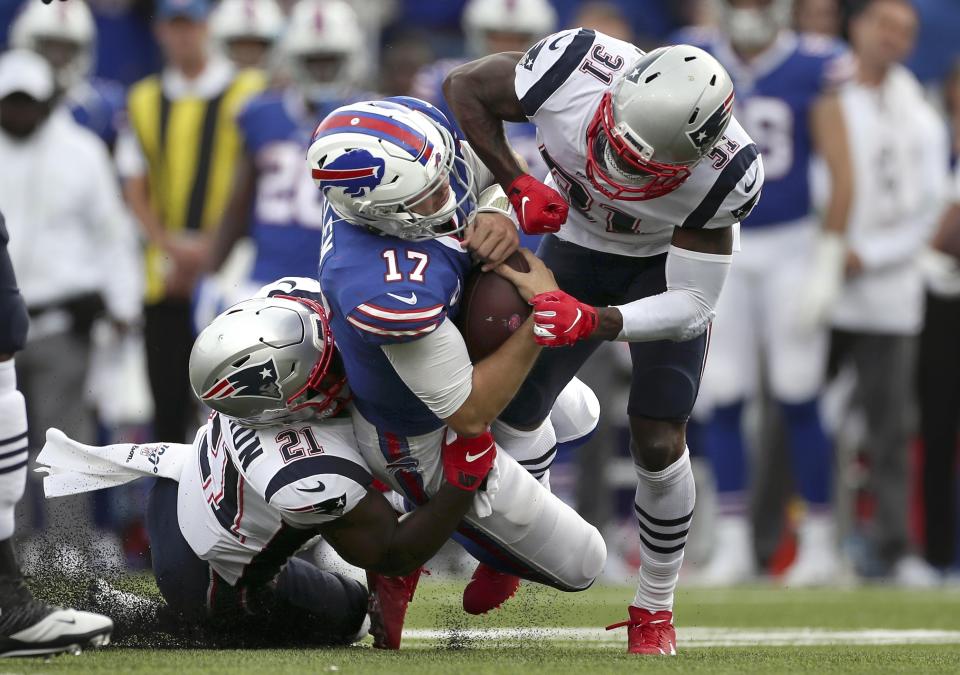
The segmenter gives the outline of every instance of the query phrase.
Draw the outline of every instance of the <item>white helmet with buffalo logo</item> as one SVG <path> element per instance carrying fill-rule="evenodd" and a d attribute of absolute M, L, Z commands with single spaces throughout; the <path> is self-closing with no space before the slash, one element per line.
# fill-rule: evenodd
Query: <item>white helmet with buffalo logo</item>
<path fill-rule="evenodd" d="M 335 211 L 345 220 L 380 233 L 412 241 L 420 241 L 461 232 L 473 217 L 475 202 L 475 180 L 472 169 L 457 153 L 453 133 L 434 116 L 443 114 L 425 102 L 406 97 L 404 103 L 387 100 L 356 103 L 333 110 L 317 127 L 306 156 L 314 181 Z"/>
<path fill-rule="evenodd" d="M 192 389 L 201 402 L 220 413 L 236 419 L 243 425 L 255 427 L 306 419 L 329 417 L 339 412 L 347 401 L 346 380 L 328 323 L 325 309 L 319 302 L 306 298 L 279 295 L 272 297 L 246 300 L 231 307 L 214 319 L 197 337 L 190 355 L 189 372 Z"/>
<path fill-rule="evenodd" d="M 668 194 L 682 185 L 698 162 L 711 151 L 723 135 L 732 116 L 734 90 L 730 76 L 716 59 L 701 49 L 688 45 L 676 45 L 657 49 L 643 55 L 625 70 L 625 74 L 604 96 L 587 131 L 587 176 L 598 190 L 609 198 L 636 201 L 650 199 Z"/>

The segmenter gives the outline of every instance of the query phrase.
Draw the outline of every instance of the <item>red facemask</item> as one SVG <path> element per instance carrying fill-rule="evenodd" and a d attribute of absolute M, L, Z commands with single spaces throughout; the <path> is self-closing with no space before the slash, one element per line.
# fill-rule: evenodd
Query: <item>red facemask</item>
<path fill-rule="evenodd" d="M 644 159 L 616 129 L 613 113 L 611 92 L 606 92 L 587 130 L 587 154 L 586 173 L 593 186 L 607 198 L 626 201 L 642 201 L 662 196 L 676 190 L 689 178 L 692 167 L 688 166 L 660 163 Z M 650 177 L 641 185 L 630 185 L 619 181 L 606 170 L 603 158 L 597 156 L 598 146 L 602 145 L 601 134 L 605 135 L 610 148 L 627 171 L 635 172 L 639 177 Z"/>

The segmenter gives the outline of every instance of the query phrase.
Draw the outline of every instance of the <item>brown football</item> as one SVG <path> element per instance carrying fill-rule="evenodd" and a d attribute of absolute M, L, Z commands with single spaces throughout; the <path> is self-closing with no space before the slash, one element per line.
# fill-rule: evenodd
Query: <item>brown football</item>
<path fill-rule="evenodd" d="M 456 322 L 464 338 L 471 360 L 475 363 L 493 352 L 508 339 L 516 329 L 520 327 L 531 312 L 531 307 L 520 295 L 513 284 L 494 272 L 482 272 L 478 266 L 467 279 L 461 308 Z M 530 270 L 526 260 L 518 251 L 504 262 L 522 273 Z"/>

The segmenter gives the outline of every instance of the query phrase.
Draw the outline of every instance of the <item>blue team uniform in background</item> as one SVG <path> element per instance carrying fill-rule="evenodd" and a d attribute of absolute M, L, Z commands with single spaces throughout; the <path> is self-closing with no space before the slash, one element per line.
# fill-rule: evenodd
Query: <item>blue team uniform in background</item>
<path fill-rule="evenodd" d="M 310 143 L 311 135 L 318 122 L 334 109 L 358 98 L 327 100 L 309 108 L 302 97 L 294 91 L 268 91 L 252 99 L 240 112 L 237 119 L 238 127 L 247 151 L 253 159 L 258 173 L 250 234 L 256 246 L 256 255 L 251 276 L 253 281 L 266 283 L 283 276 L 316 277 L 319 258 L 324 212 L 322 195 L 303 166 L 304 156 Z"/>
<path fill-rule="evenodd" d="M 809 172 L 811 159 L 814 153 L 809 121 L 812 105 L 818 97 L 840 84 L 852 74 L 852 60 L 844 43 L 829 38 L 784 33 L 769 51 L 749 67 L 743 66 L 724 39 L 701 31 L 691 31 L 683 37 L 714 55 L 730 73 L 736 92 L 735 115 L 756 143 L 763 156 L 765 174 L 763 195 L 751 213 L 741 224 L 745 227 L 760 227 L 796 221 L 810 215 L 813 210 Z"/>
<path fill-rule="evenodd" d="M 291 93 L 271 91 L 254 98 L 242 109 L 237 118 L 238 127 L 247 151 L 253 160 L 257 171 L 256 191 L 249 233 L 256 246 L 256 255 L 251 276 L 254 281 L 264 283 L 286 276 L 315 277 L 318 265 L 323 219 L 323 199 L 307 172 L 303 170 L 303 157 L 309 144 L 310 135 L 319 117 L 308 112 L 302 100 Z"/>
<path fill-rule="evenodd" d="M 123 86 L 115 82 L 98 78 L 94 78 L 82 82 L 70 88 L 65 97 L 64 101 L 76 122 L 82 126 L 91 130 L 112 149 L 115 144 L 119 130 L 125 121 L 126 94 Z"/>

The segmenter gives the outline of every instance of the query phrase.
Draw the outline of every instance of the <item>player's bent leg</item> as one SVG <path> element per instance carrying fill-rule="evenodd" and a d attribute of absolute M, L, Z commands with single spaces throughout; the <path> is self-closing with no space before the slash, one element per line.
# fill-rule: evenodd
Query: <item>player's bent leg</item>
<path fill-rule="evenodd" d="M 27 420 L 24 398 L 17 389 L 13 359 L 0 362 L 0 656 L 22 656 L 50 654 L 93 646 L 103 646 L 109 643 L 114 623 L 106 616 L 52 606 L 37 600 L 26 586 L 15 557 L 12 543 L 15 505 L 23 495 L 26 477 L 27 451 Z"/>
<path fill-rule="evenodd" d="M 278 575 L 275 585 L 268 584 L 258 593 L 263 613 L 277 619 L 285 626 L 303 633 L 310 641 L 319 644 L 350 644 L 364 638 L 370 625 L 367 617 L 368 595 L 367 589 L 356 580 L 321 569 L 309 562 L 296 558 L 291 558 Z"/>
<path fill-rule="evenodd" d="M 606 559 L 606 546 L 598 530 L 587 522 L 569 506 L 545 489 L 512 458 L 501 452 L 495 461 L 500 483 L 492 501 L 492 514 L 481 518 L 472 508 L 459 532 L 462 537 L 457 540 L 468 542 L 468 550 L 483 562 L 498 570 L 565 591 L 581 591 L 589 587 L 600 574 Z"/>

